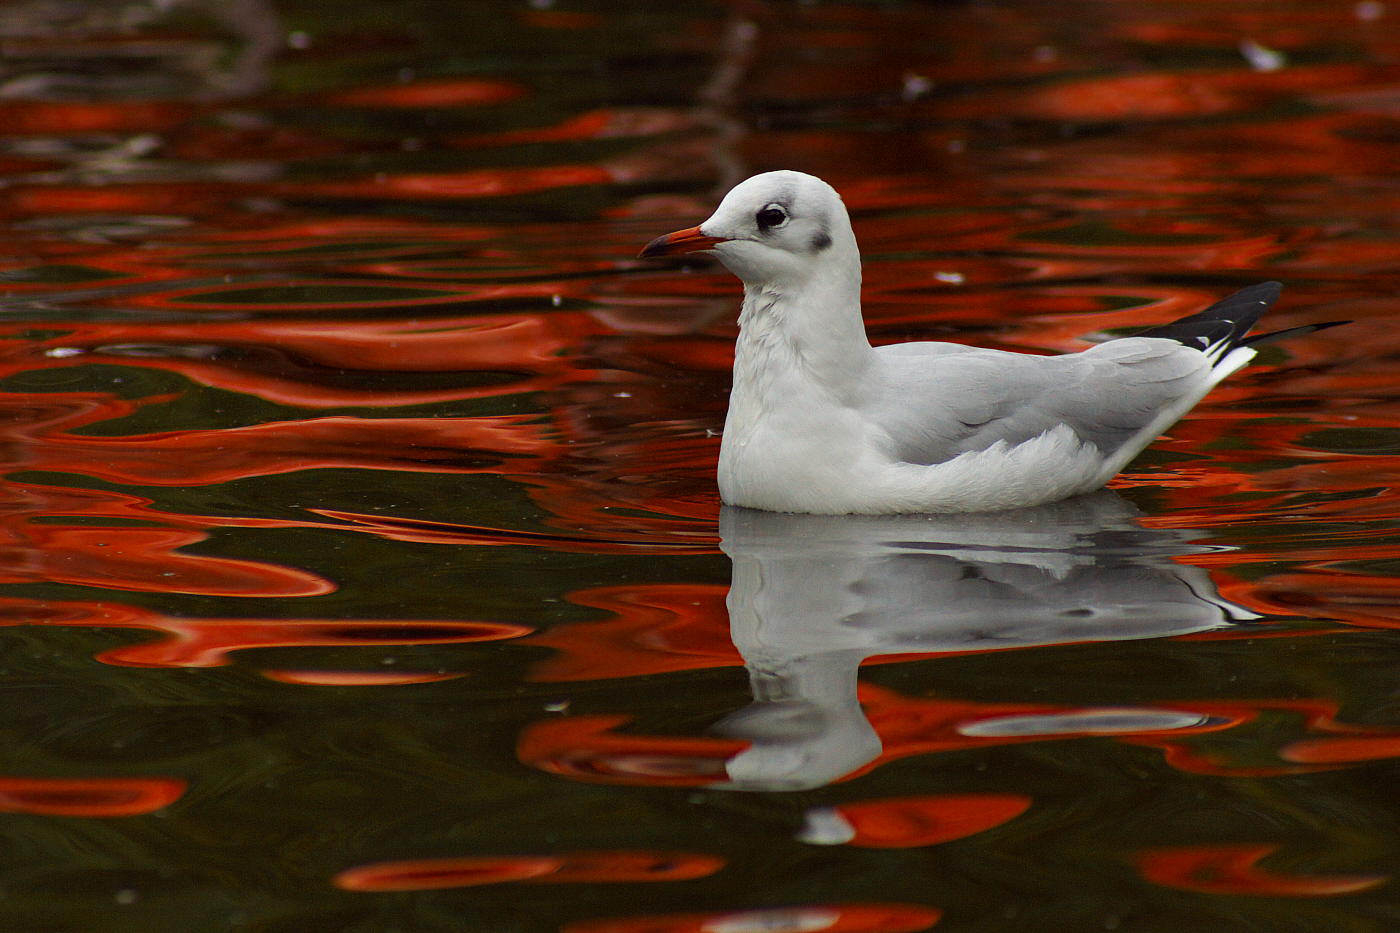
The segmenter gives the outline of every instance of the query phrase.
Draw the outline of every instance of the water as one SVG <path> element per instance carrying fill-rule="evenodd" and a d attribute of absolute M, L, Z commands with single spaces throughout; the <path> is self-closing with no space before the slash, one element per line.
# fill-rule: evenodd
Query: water
<path fill-rule="evenodd" d="M 1388 931 L 1396 929 L 1397 803 L 1397 398 L 1400 10 L 1381 2 L 640 4 L 613 2 L 67 4 L 22 0 L 0 11 L 0 183 L 4 438 L 0 928 L 28 931 L 481 931 L 485 933 L 898 933 L 917 930 Z M 876 342 L 934 337 L 1043 353 L 1190 312 L 1235 287 L 1271 277 L 1287 283 L 1275 326 L 1351 318 L 1352 325 L 1289 341 L 1220 389 L 1101 495 L 1028 512 L 961 518 L 838 519 L 721 511 L 713 484 L 738 292 L 722 269 L 636 263 L 641 243 L 701 219 L 732 180 L 781 166 L 822 174 L 845 194 L 866 256 L 866 321 Z"/>

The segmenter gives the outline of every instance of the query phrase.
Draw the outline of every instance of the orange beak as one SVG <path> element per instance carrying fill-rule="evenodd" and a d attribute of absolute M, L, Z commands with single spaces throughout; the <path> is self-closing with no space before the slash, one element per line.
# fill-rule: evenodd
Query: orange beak
<path fill-rule="evenodd" d="M 646 245 L 640 253 L 638 258 L 653 258 L 707 250 L 711 249 L 717 244 L 725 241 L 725 238 L 706 235 L 701 232 L 698 225 L 658 237 Z"/>

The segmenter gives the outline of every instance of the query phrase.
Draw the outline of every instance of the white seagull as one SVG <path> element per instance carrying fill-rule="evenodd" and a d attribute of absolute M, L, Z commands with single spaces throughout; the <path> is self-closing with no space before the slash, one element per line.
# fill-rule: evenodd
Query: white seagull
<path fill-rule="evenodd" d="M 1276 281 L 1247 287 L 1191 317 L 1071 354 L 1044 357 L 930 341 L 872 347 L 865 332 L 860 306 L 861 262 L 847 212 L 835 189 L 813 176 L 789 170 L 755 175 L 733 188 L 704 223 L 653 239 L 639 254 L 644 258 L 710 251 L 745 284 L 731 393 L 719 457 L 718 484 L 724 503 L 772 511 L 832 514 L 978 512 L 1033 506 L 1100 488 L 1219 382 L 1251 361 L 1261 341 L 1318 329 L 1320 324 L 1246 338 L 1249 329 L 1282 290 Z"/>

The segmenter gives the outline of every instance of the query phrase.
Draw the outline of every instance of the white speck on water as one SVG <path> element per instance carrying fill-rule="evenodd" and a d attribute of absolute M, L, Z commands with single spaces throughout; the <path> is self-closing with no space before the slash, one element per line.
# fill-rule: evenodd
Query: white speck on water
<path fill-rule="evenodd" d="M 612 394 L 614 398 L 633 398 L 632 393 L 626 392 L 617 392 Z"/>
<path fill-rule="evenodd" d="M 840 845 L 851 841 L 855 836 L 855 829 L 847 819 L 835 808 L 821 807 L 807 810 L 804 814 L 804 824 L 795 836 L 798 841 L 814 845 Z"/>
<path fill-rule="evenodd" d="M 125 888 L 116 892 L 114 896 L 114 901 L 120 905 L 129 905 L 135 903 L 139 898 L 139 894 L 135 889 Z"/>
<path fill-rule="evenodd" d="M 936 271 L 933 276 L 937 281 L 949 284 L 963 284 L 965 281 L 965 276 L 961 273 L 953 271 Z"/>
<path fill-rule="evenodd" d="M 567 711 L 571 704 L 569 700 L 563 700 L 546 703 L 544 707 L 545 711 L 549 712 L 560 713 Z"/>
<path fill-rule="evenodd" d="M 1287 65 L 1287 59 L 1283 52 L 1266 47 L 1252 39 L 1246 38 L 1239 43 L 1239 50 L 1254 71 L 1265 72 L 1271 72 L 1279 70 Z"/>
<path fill-rule="evenodd" d="M 551 296 L 551 305 L 556 308 L 561 306 L 563 302 L 563 296 L 559 294 L 555 294 Z"/>
<path fill-rule="evenodd" d="M 44 351 L 44 355 L 51 358 L 67 358 L 80 355 L 84 352 L 81 348 L 71 347 L 53 347 Z"/>
<path fill-rule="evenodd" d="M 813 908 L 780 908 L 740 913 L 718 917 L 704 924 L 700 929 L 705 933 L 812 933 L 830 929 L 841 919 L 839 914 L 829 910 Z"/>
<path fill-rule="evenodd" d="M 397 663 L 397 659 L 392 656 L 386 656 L 381 659 L 381 664 L 385 666 L 392 666 Z"/>
<path fill-rule="evenodd" d="M 902 99 L 906 101 L 913 101 L 927 95 L 933 88 L 934 82 L 926 76 L 911 72 L 906 72 L 903 77 L 901 92 Z"/>
<path fill-rule="evenodd" d="M 1354 14 L 1357 20 L 1364 22 L 1374 22 L 1384 17 L 1386 13 L 1385 4 L 1376 0 L 1364 0 L 1355 5 Z"/>

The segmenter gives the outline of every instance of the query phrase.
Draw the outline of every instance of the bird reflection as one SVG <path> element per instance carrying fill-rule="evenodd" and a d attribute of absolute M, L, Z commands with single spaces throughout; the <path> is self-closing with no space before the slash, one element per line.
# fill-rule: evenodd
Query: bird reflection
<path fill-rule="evenodd" d="M 754 703 L 717 724 L 718 733 L 751 743 L 727 762 L 728 788 L 750 790 L 792 790 L 818 787 L 852 772 L 881 754 L 881 741 L 863 713 L 857 697 L 858 666 L 873 655 L 994 650 L 1078 642 L 1150 638 L 1199 632 L 1259 617 L 1221 598 L 1204 570 L 1173 559 L 1210 550 L 1188 540 L 1189 532 L 1143 528 L 1135 519 L 1140 513 L 1117 493 L 1104 492 L 1028 509 L 960 515 L 828 516 L 775 513 L 725 507 L 720 520 L 722 547 L 734 562 L 728 602 L 732 637 L 749 670 Z"/>

